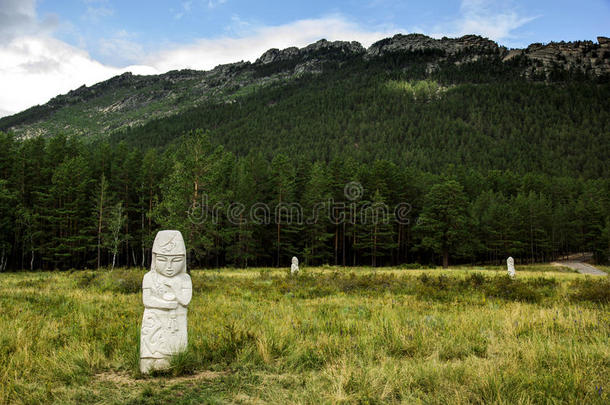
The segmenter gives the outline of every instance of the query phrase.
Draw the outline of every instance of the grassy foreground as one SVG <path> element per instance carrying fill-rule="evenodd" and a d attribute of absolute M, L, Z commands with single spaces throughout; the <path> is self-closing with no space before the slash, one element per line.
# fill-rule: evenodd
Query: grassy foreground
<path fill-rule="evenodd" d="M 601 404 L 610 403 L 610 283 L 607 277 L 587 277 L 547 265 L 518 269 L 517 280 L 509 280 L 499 268 L 432 270 L 314 268 L 292 279 L 283 271 L 262 269 L 250 270 L 192 271 L 194 297 L 189 309 L 189 351 L 173 361 L 173 368 L 165 375 L 143 378 L 137 370 L 140 319 L 142 314 L 140 283 L 145 270 L 135 270 L 0 274 L 0 403 L 258 403 L 424 403 L 441 404 L 480 403 L 576 403 Z"/>

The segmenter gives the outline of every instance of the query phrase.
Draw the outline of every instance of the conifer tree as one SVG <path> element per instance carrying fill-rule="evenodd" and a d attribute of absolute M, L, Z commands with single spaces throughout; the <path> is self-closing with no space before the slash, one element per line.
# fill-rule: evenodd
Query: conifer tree
<path fill-rule="evenodd" d="M 13 225 L 13 216 L 15 200 L 15 194 L 8 189 L 8 181 L 0 179 L 0 272 L 4 271 L 7 267 L 9 259 L 9 255 L 12 247 L 11 236 Z"/>
<path fill-rule="evenodd" d="M 315 162 L 311 168 L 310 176 L 305 188 L 302 205 L 304 210 L 305 222 L 305 232 L 307 236 L 307 241 L 303 253 L 306 263 L 311 265 L 328 263 L 332 257 L 332 251 L 329 247 L 329 243 L 333 237 L 333 233 L 328 232 L 330 224 L 328 218 L 328 206 L 331 196 L 328 176 L 324 167 L 321 163 Z"/>
<path fill-rule="evenodd" d="M 444 182 L 433 186 L 426 197 L 425 203 L 415 231 L 421 234 L 420 246 L 424 248 L 429 249 L 442 256 L 443 267 L 448 268 L 450 255 L 462 252 L 468 239 L 468 221 L 466 208 L 467 202 L 462 186 L 454 180 L 445 180 Z"/>
<path fill-rule="evenodd" d="M 291 245 L 292 243 L 289 237 L 291 231 L 299 220 L 293 209 L 295 201 L 294 197 L 295 173 L 295 169 L 291 162 L 286 155 L 279 153 L 274 158 L 271 164 L 271 170 L 273 201 L 275 203 L 274 216 L 276 232 L 275 246 L 276 266 L 278 267 L 283 263 L 283 259 L 292 253 L 296 253 Z"/>
<path fill-rule="evenodd" d="M 226 173 L 222 172 L 222 158 L 225 153 L 222 147 L 214 148 L 210 142 L 207 134 L 201 131 L 197 131 L 188 135 L 183 147 L 176 152 L 173 158 L 174 166 L 169 175 L 164 177 L 161 183 L 161 190 L 162 200 L 153 210 L 153 218 L 161 227 L 180 230 L 183 234 L 192 259 L 205 260 L 208 264 L 217 252 L 218 246 L 217 223 L 222 212 L 222 205 L 225 201 L 222 194 L 221 180 Z"/>
<path fill-rule="evenodd" d="M 385 203 L 380 191 L 376 190 L 371 201 L 367 201 L 359 206 L 356 224 L 358 239 L 355 245 L 356 248 L 362 251 L 364 257 L 370 257 L 370 265 L 374 267 L 380 264 L 378 258 L 385 257 L 391 257 L 391 252 L 397 245 L 394 239 L 393 222 L 393 214 L 389 208 Z"/>
<path fill-rule="evenodd" d="M 256 192 L 253 192 L 254 178 L 247 164 L 246 160 L 241 160 L 235 164 L 232 174 L 232 186 L 235 191 L 233 205 L 230 210 L 228 220 L 231 225 L 236 228 L 233 241 L 228 248 L 228 255 L 229 261 L 240 267 L 246 267 L 256 259 L 255 242 L 253 229 L 254 225 L 250 217 L 250 212 L 251 208 L 256 202 Z"/>

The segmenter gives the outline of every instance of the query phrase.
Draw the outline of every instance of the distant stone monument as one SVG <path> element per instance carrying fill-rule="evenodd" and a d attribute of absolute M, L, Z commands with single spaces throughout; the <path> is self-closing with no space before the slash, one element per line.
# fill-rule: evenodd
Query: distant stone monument
<path fill-rule="evenodd" d="M 515 276 L 514 258 L 510 257 L 507 260 L 507 265 L 508 275 L 512 278 L 516 277 Z"/>
<path fill-rule="evenodd" d="M 186 272 L 186 250 L 182 235 L 179 231 L 164 230 L 157 233 L 152 250 L 151 270 L 144 276 L 142 285 L 144 310 L 141 329 L 140 350 L 140 369 L 142 373 L 148 373 L 153 370 L 161 370 L 169 367 L 169 360 L 171 356 L 185 350 L 187 346 L 187 306 L 191 300 L 192 294 L 192 285 L 190 276 Z"/>
<path fill-rule="evenodd" d="M 299 273 L 299 264 L 298 259 L 296 256 L 292 258 L 291 271 L 291 275 L 295 275 Z"/>

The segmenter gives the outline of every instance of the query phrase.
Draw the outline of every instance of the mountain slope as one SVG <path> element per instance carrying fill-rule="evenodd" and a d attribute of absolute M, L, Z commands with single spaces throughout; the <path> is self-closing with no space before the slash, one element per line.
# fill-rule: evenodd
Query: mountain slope
<path fill-rule="evenodd" d="M 606 129 L 610 126 L 610 86 L 584 82 L 558 85 L 509 81 L 497 83 L 443 85 L 433 80 L 406 80 L 376 71 L 365 73 L 358 66 L 314 78 L 304 77 L 284 86 L 271 88 L 243 97 L 237 103 L 198 107 L 172 117 L 152 121 L 142 126 L 115 133 L 109 138 L 115 142 L 123 141 L 142 149 L 170 144 L 192 129 L 206 130 L 213 141 L 240 156 L 260 151 L 270 161 L 279 151 L 297 160 L 317 161 L 349 156 L 356 161 L 367 162 L 382 159 L 432 172 L 443 172 L 451 165 L 482 169 L 510 170 L 521 173 L 533 171 L 553 175 L 582 176 L 589 178 L 609 177 L 607 157 L 610 153 L 610 138 Z"/>
<path fill-rule="evenodd" d="M 463 71 L 493 67 L 504 74 L 503 81 L 510 70 L 512 78 L 552 81 L 570 79 L 576 77 L 606 82 L 610 71 L 610 43 L 607 38 L 599 37 L 598 44 L 588 41 L 567 43 L 534 44 L 523 50 L 509 50 L 481 37 L 470 35 L 455 39 L 445 38 L 438 40 L 418 34 L 396 36 L 379 41 L 366 50 L 356 42 L 330 42 L 323 40 L 303 48 L 272 49 L 266 52 L 254 63 L 244 62 L 219 66 L 208 72 L 186 70 L 169 72 L 158 76 L 137 76 L 127 73 L 90 87 L 85 86 L 53 99 L 44 105 L 34 107 L 12 116 L 0 119 L 0 130 L 9 130 L 22 137 L 60 133 L 97 137 L 139 126 L 156 119 L 170 117 L 198 106 L 210 106 L 232 102 L 254 92 L 276 85 L 288 84 L 303 76 L 324 74 L 357 63 L 362 69 L 409 73 L 415 78 L 434 78 L 445 84 L 468 81 L 488 81 L 499 77 L 487 71 L 484 75 L 464 80 Z"/>

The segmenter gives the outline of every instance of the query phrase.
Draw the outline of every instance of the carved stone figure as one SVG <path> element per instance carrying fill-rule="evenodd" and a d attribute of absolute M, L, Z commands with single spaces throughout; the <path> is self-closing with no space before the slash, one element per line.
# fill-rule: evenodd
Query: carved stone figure
<path fill-rule="evenodd" d="M 292 258 L 291 271 L 291 275 L 295 275 L 299 273 L 299 265 L 297 256 Z"/>
<path fill-rule="evenodd" d="M 508 275 L 511 277 L 515 277 L 515 273 L 514 260 L 511 256 L 507 259 L 507 263 Z"/>
<path fill-rule="evenodd" d="M 140 345 L 140 368 L 142 373 L 148 373 L 153 370 L 160 370 L 168 367 L 171 356 L 185 350 L 187 346 L 187 306 L 191 300 L 192 294 L 192 284 L 190 276 L 186 272 L 186 250 L 182 235 L 179 231 L 164 230 L 158 233 L 153 244 L 151 270 L 144 276 L 142 285 L 144 310 L 142 322 Z"/>

